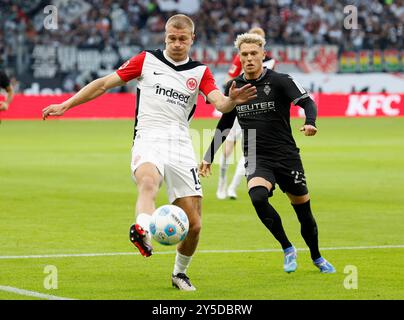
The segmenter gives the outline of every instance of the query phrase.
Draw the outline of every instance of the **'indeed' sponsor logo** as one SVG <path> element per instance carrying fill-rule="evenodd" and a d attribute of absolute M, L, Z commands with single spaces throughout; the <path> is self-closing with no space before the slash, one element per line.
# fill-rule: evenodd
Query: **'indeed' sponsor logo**
<path fill-rule="evenodd" d="M 158 84 L 155 86 L 156 90 L 155 93 L 159 95 L 167 96 L 168 97 L 179 100 L 179 101 L 187 103 L 190 97 L 190 95 L 185 95 L 171 88 L 172 89 L 165 88 Z"/>

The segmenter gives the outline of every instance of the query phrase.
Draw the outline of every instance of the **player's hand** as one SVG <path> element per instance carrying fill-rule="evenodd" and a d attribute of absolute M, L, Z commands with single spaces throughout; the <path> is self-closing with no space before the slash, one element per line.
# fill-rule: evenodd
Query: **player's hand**
<path fill-rule="evenodd" d="M 0 102 L 0 111 L 4 111 L 8 109 L 9 104 L 5 101 L 1 101 L 3 102 Z"/>
<path fill-rule="evenodd" d="M 307 125 L 308 124 L 304 125 L 304 126 L 300 128 L 300 131 L 304 133 L 305 136 L 314 136 L 317 132 L 317 128 L 311 125 Z"/>
<path fill-rule="evenodd" d="M 208 177 L 212 174 L 211 167 L 211 163 L 206 162 L 208 161 L 203 160 L 199 166 L 198 171 L 198 175 L 202 177 Z"/>
<path fill-rule="evenodd" d="M 43 120 L 47 120 L 45 119 L 49 116 L 62 116 L 68 108 L 63 104 L 52 104 L 42 110 L 42 116 Z"/>
<path fill-rule="evenodd" d="M 257 97 L 257 91 L 256 87 L 251 85 L 252 84 L 247 84 L 240 88 L 236 88 L 236 83 L 234 80 L 229 90 L 229 98 L 236 104 L 244 103 Z"/>

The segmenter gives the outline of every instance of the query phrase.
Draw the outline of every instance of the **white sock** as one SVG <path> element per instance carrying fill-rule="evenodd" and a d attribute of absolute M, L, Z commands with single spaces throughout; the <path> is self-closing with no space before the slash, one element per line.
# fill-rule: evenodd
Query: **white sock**
<path fill-rule="evenodd" d="M 193 256 L 187 256 L 180 254 L 177 250 L 175 261 L 174 269 L 173 274 L 176 275 L 179 273 L 184 273 L 185 275 L 188 267 L 189 267 L 192 257 Z"/>
<path fill-rule="evenodd" d="M 240 183 L 242 178 L 245 176 L 245 172 L 244 161 L 245 163 L 244 157 L 241 157 L 238 163 L 235 174 L 229 187 L 231 189 L 236 189 Z"/>
<path fill-rule="evenodd" d="M 146 213 L 140 213 L 137 215 L 136 222 L 136 223 L 140 225 L 145 231 L 150 232 L 150 229 L 151 215 Z"/>
<path fill-rule="evenodd" d="M 227 177 L 227 170 L 229 165 L 227 159 L 223 156 L 225 155 L 221 154 L 220 163 L 220 174 L 219 181 L 223 181 L 221 182 L 226 183 Z"/>

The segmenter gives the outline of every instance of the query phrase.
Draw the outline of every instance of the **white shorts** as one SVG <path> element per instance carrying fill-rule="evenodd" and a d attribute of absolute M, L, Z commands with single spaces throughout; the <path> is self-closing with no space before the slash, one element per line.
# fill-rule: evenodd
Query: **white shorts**
<path fill-rule="evenodd" d="M 202 196 L 202 189 L 198 175 L 197 166 L 191 140 L 177 141 L 171 141 L 152 138 L 138 137 L 137 135 L 132 148 L 132 152 L 131 169 L 132 177 L 136 183 L 134 174 L 137 168 L 144 163 L 150 163 L 154 164 L 165 181 L 169 202 L 172 203 L 178 198 L 190 196 Z"/>
<path fill-rule="evenodd" d="M 238 118 L 236 118 L 232 127 L 226 139 L 227 141 L 234 142 L 242 138 L 242 130 L 237 119 Z"/>

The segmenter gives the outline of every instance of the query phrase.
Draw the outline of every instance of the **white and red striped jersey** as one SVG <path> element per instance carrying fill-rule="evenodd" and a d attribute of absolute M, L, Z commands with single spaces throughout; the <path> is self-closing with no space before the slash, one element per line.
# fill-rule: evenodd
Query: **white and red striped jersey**
<path fill-rule="evenodd" d="M 217 89 L 212 73 L 207 66 L 197 61 L 194 61 L 189 58 L 179 65 L 166 56 L 164 52 L 160 50 L 154 50 L 152 51 L 144 51 L 133 57 L 122 65 L 116 72 L 123 81 L 127 82 L 133 79 L 137 79 L 137 103 L 135 127 L 135 134 L 155 132 L 179 135 L 188 134 L 189 123 L 195 111 L 199 91 L 206 96 L 212 91 Z"/>

